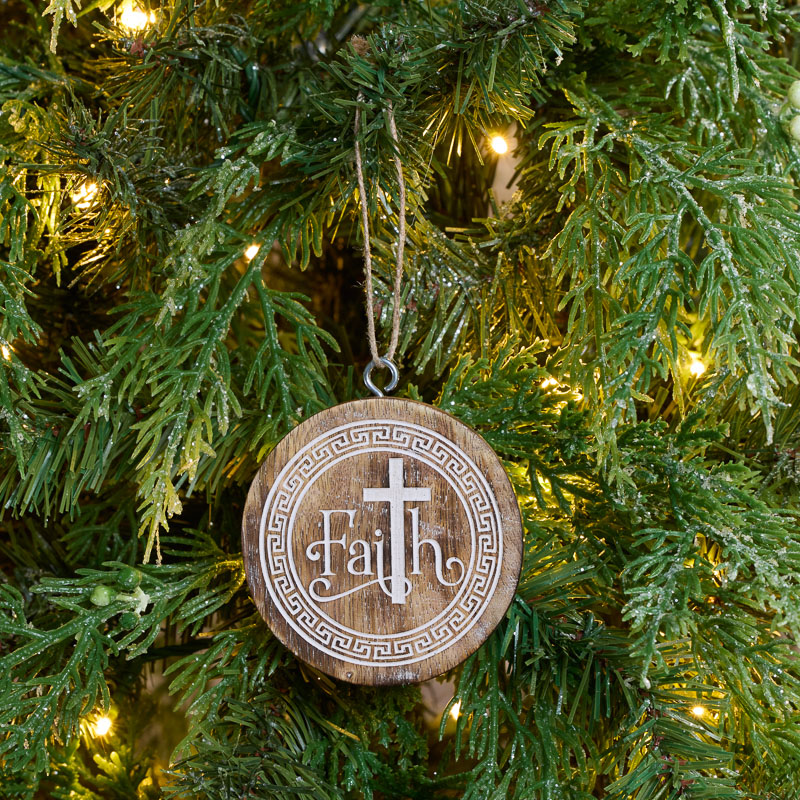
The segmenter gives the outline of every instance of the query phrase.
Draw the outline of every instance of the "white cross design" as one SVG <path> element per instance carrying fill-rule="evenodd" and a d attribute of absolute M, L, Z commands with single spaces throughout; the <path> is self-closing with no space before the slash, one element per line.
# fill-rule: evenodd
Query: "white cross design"
<path fill-rule="evenodd" d="M 406 576 L 405 542 L 405 502 L 431 501 L 431 488 L 411 487 L 404 487 L 404 464 L 402 458 L 389 458 L 389 486 L 382 488 L 363 488 L 363 498 L 364 502 L 388 502 L 390 506 L 391 598 L 392 604 L 404 604 L 407 593 L 406 586 L 408 580 Z"/>

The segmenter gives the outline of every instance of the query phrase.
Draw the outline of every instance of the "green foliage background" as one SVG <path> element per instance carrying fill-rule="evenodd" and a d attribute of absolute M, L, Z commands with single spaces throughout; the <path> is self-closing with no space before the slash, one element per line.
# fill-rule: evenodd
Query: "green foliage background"
<path fill-rule="evenodd" d="M 6 0 L 0 8 L 0 793 L 7 798 L 514 798 L 545 799 L 800 798 L 800 607 L 798 318 L 800 273 L 799 152 L 788 126 L 797 113 L 785 99 L 797 73 L 800 6 L 776 0 L 486 0 L 408 0 L 369 4 L 321 0 L 177 0 L 158 6 L 143 33 L 119 25 L 122 4 Z M 383 337 L 392 314 L 390 283 L 397 224 L 394 148 L 384 110 L 393 103 L 409 195 L 399 394 L 438 404 L 481 432 L 507 465 L 524 513 L 526 543 L 519 595 L 489 642 L 450 675 L 457 690 L 439 726 L 430 727 L 416 687 L 374 690 L 339 684 L 296 661 L 269 635 L 244 586 L 238 530 L 245 491 L 260 461 L 281 436 L 313 412 L 364 394 L 359 377 L 366 360 L 352 124 L 359 108 Z M 497 164 L 485 141 L 497 131 L 515 135 L 518 185 L 510 203 L 499 204 L 491 190 Z M 100 712 L 115 719 L 107 738 L 90 735 Z M 161 717 L 158 736 L 178 746 L 169 757 L 153 741 L 153 719 Z M 708 366 L 698 379 L 688 367 L 698 357 Z"/>

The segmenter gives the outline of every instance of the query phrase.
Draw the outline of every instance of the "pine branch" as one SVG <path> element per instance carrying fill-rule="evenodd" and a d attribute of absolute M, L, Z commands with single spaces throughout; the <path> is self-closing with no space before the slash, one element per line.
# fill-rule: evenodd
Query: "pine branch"
<path fill-rule="evenodd" d="M 196 632 L 210 614 L 231 600 L 244 581 L 241 560 L 228 558 L 207 536 L 197 533 L 190 538 L 171 540 L 185 559 L 188 544 L 192 560 L 161 567 L 148 567 L 139 571 L 120 563 L 107 563 L 104 569 L 79 569 L 77 578 L 45 578 L 35 591 L 46 595 L 56 614 L 43 620 L 42 628 L 28 621 L 23 595 L 10 585 L 0 584 L 6 611 L 0 619 L 0 635 L 15 648 L 0 658 L 0 689 L 7 701 L 0 714 L 4 730 L 0 749 L 10 767 L 18 770 L 31 761 L 39 772 L 48 764 L 47 742 L 53 737 L 66 743 L 79 733 L 80 720 L 99 706 L 107 710 L 111 698 L 104 674 L 111 656 L 124 652 L 129 660 L 147 651 L 167 618 L 171 618 L 180 626 Z"/>

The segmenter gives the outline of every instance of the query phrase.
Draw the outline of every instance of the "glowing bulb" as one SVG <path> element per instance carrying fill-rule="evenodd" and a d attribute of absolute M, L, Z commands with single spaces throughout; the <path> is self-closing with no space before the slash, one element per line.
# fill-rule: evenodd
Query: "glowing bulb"
<path fill-rule="evenodd" d="M 135 8 L 131 5 L 125 5 L 118 19 L 120 26 L 134 31 L 143 30 L 147 25 L 156 22 L 156 17 L 154 12 L 146 13 L 139 8 Z"/>
<path fill-rule="evenodd" d="M 251 261 L 258 253 L 261 247 L 257 244 L 253 243 L 245 251 L 244 256 L 247 261 Z"/>
<path fill-rule="evenodd" d="M 558 385 L 558 381 L 552 377 L 550 377 L 541 382 L 541 389 L 546 389 L 550 387 Z"/>
<path fill-rule="evenodd" d="M 98 191 L 98 187 L 96 183 L 87 181 L 82 184 L 76 191 L 71 194 L 71 198 L 78 209 L 85 210 L 91 206 Z"/>
<path fill-rule="evenodd" d="M 706 714 L 706 708 L 701 705 L 695 705 L 691 710 L 692 714 L 696 717 L 701 718 Z"/>
<path fill-rule="evenodd" d="M 100 737 L 107 735 L 110 731 L 112 727 L 112 721 L 109 717 L 104 715 L 97 719 L 94 724 L 94 732 L 95 736 Z"/>
<path fill-rule="evenodd" d="M 508 152 L 508 143 L 504 137 L 498 134 L 492 137 L 490 141 L 490 145 L 494 152 L 501 155 Z"/>
<path fill-rule="evenodd" d="M 458 719 L 460 713 L 461 705 L 461 701 L 457 701 L 452 707 L 449 712 L 452 719 L 455 721 Z"/>
<path fill-rule="evenodd" d="M 706 370 L 707 368 L 699 354 L 696 350 L 689 350 L 689 357 L 691 360 L 689 363 L 689 373 L 698 379 Z"/>
<path fill-rule="evenodd" d="M 695 378 L 699 378 L 706 370 L 706 365 L 697 357 L 693 356 L 691 364 L 689 364 L 689 371 Z"/>
<path fill-rule="evenodd" d="M 0 352 L 2 353 L 2 357 L 7 360 L 11 360 L 11 350 L 9 346 L 4 344 L 4 345 L 0 346 Z"/>

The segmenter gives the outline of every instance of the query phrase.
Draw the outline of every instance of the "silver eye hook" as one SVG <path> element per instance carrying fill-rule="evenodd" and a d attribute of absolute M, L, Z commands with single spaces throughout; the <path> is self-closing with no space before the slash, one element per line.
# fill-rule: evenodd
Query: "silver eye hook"
<path fill-rule="evenodd" d="M 396 387 L 399 381 L 399 371 L 395 364 L 387 357 L 380 357 L 377 361 L 373 360 L 366 366 L 363 376 L 364 384 L 375 396 L 380 397 L 384 396 L 384 393 L 393 391 Z M 387 367 L 390 372 L 390 380 L 382 390 L 375 385 L 371 379 L 371 372 L 376 368 Z"/>

